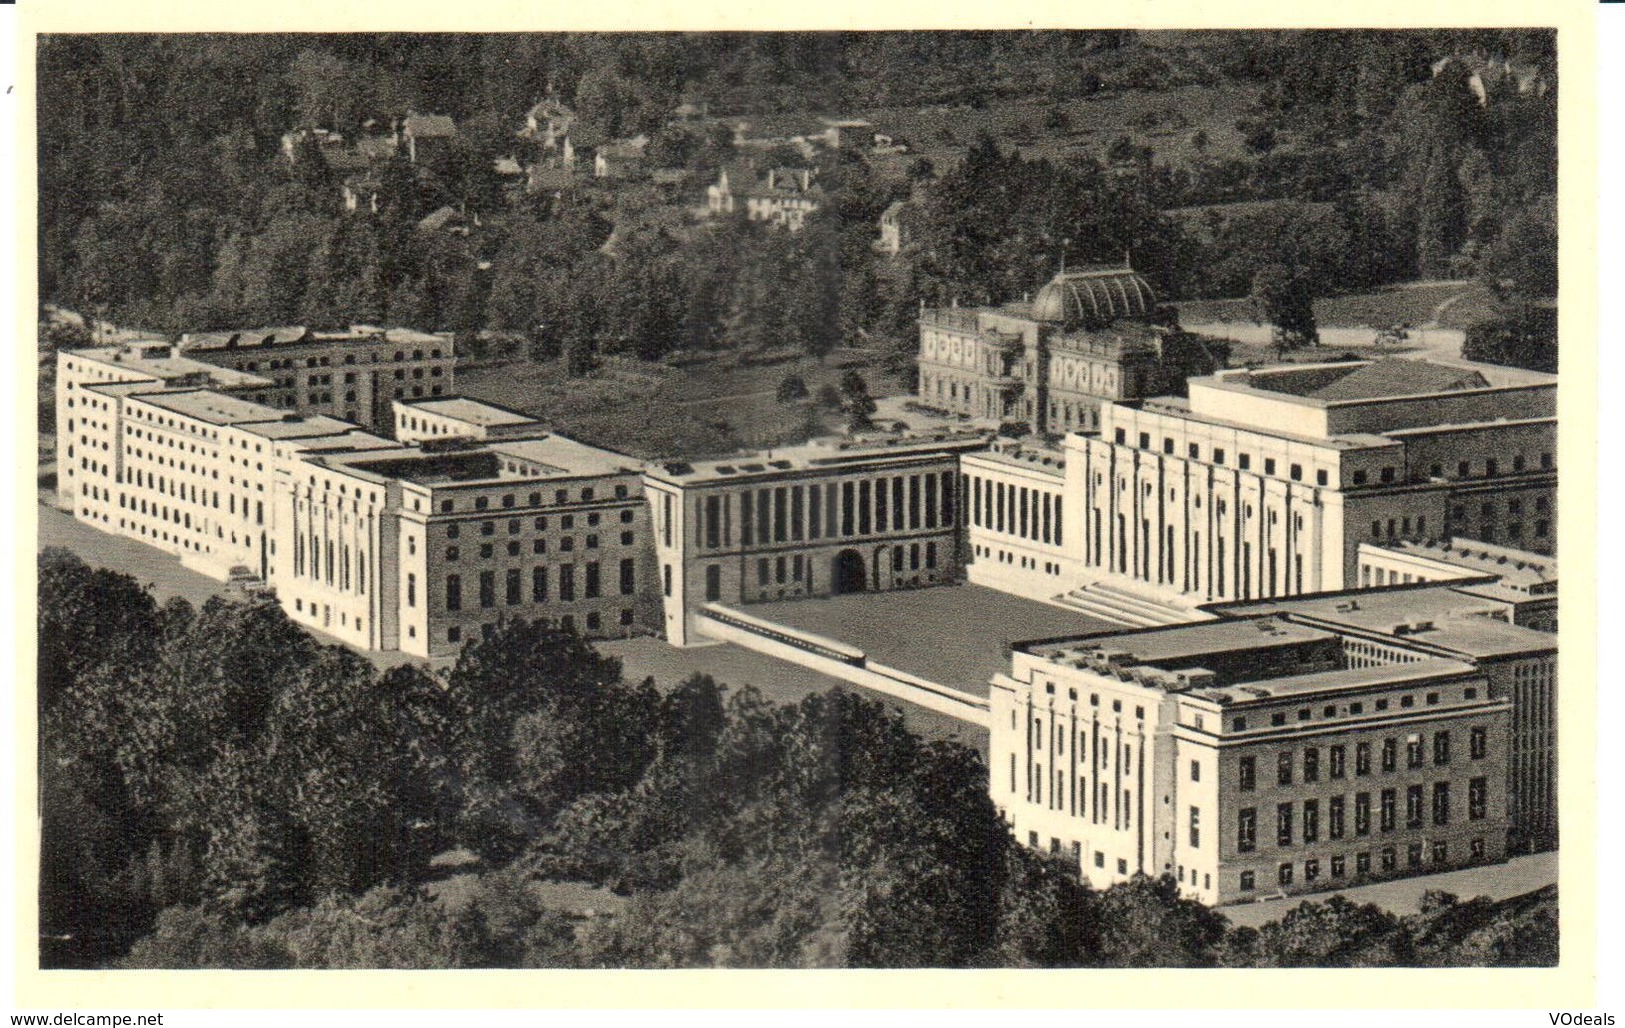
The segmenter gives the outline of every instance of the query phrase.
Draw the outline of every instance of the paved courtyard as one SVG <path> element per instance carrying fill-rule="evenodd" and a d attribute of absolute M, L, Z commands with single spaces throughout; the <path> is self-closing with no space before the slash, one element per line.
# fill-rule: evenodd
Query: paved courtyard
<path fill-rule="evenodd" d="M 800 666 L 730 644 L 718 644 L 684 649 L 674 648 L 655 638 L 604 641 L 596 645 L 600 652 L 622 658 L 624 678 L 633 682 L 652 675 L 657 685 L 665 689 L 698 672 L 712 675 L 718 682 L 734 688 L 752 684 L 768 698 L 781 703 L 795 703 L 806 696 L 839 687 L 885 701 L 887 705 L 901 710 L 909 729 L 931 740 L 956 739 L 986 755 L 987 735 L 981 728 L 908 702 L 873 694 L 851 684 Z"/>
<path fill-rule="evenodd" d="M 1278 920 L 1306 901 L 1323 901 L 1334 895 L 1341 895 L 1354 903 L 1372 903 L 1394 914 L 1403 916 L 1418 912 L 1423 894 L 1430 889 L 1453 893 L 1463 901 L 1482 896 L 1498 900 L 1533 892 L 1558 881 L 1558 853 L 1552 852 L 1517 857 L 1503 865 L 1487 866 L 1385 882 L 1337 891 L 1260 903 L 1240 904 L 1221 908 L 1221 912 L 1235 924 L 1255 927 Z"/>
<path fill-rule="evenodd" d="M 1013 596 L 973 584 L 748 605 L 740 609 L 754 616 L 835 639 L 862 649 L 877 662 L 977 696 L 987 696 L 992 675 L 1009 670 L 1009 648 L 1013 642 L 1074 634 L 1122 630 L 1122 626 L 1061 607 Z"/>

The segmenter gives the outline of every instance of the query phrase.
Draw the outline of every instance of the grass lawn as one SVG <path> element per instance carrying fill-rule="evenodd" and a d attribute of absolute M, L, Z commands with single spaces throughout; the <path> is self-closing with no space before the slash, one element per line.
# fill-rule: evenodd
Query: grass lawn
<path fill-rule="evenodd" d="M 1387 287 L 1369 292 L 1325 297 L 1315 301 L 1316 320 L 1321 327 L 1365 327 L 1378 328 L 1401 323 L 1420 325 L 1433 321 L 1440 306 L 1449 302 L 1440 319 L 1444 327 L 1461 327 L 1482 314 L 1489 301 L 1489 294 L 1479 284 L 1468 282 L 1423 282 Z M 1248 300 L 1239 299 L 1182 301 L 1175 304 L 1184 323 L 1191 324 L 1222 322 L 1252 322 Z"/>
<path fill-rule="evenodd" d="M 838 350 L 823 363 L 801 358 L 769 364 L 736 365 L 729 357 L 710 356 L 682 367 L 609 359 L 592 378 L 568 379 L 558 363 L 509 362 L 480 364 L 458 370 L 458 389 L 461 394 L 530 412 L 562 432 L 646 459 L 674 456 L 696 457 L 791 443 L 838 428 L 839 415 L 817 408 L 811 401 L 783 404 L 775 396 L 779 381 L 792 372 L 801 376 L 813 394 L 824 384 L 838 384 L 845 364 L 854 363 L 876 398 L 900 392 L 900 383 L 867 363 L 869 355 Z"/>
<path fill-rule="evenodd" d="M 1253 102 L 1258 88 L 1244 84 L 1228 84 L 1216 87 L 1184 86 L 1161 92 L 1138 90 L 1106 93 L 1056 104 L 995 101 L 982 108 L 944 106 L 870 109 L 860 112 L 882 132 L 908 141 L 911 151 L 894 159 L 906 164 L 923 155 L 941 168 L 954 163 L 981 132 L 991 133 L 1003 146 L 1018 146 L 1024 155 L 1058 158 L 1077 153 L 1100 158 L 1114 139 L 1126 134 L 1138 144 L 1152 147 L 1159 162 L 1183 166 L 1202 154 L 1214 159 L 1241 156 L 1244 149 L 1234 123 Z M 1164 117 L 1160 127 L 1147 131 L 1130 126 L 1147 112 Z M 1046 127 L 1046 116 L 1058 106 L 1069 122 L 1065 130 Z M 1205 151 L 1198 151 L 1190 141 L 1199 129 L 1209 137 Z"/>

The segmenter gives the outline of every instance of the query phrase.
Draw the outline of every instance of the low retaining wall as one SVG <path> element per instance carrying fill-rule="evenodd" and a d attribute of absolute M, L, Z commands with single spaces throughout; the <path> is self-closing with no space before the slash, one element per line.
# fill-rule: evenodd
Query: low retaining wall
<path fill-rule="evenodd" d="M 984 729 L 989 725 L 989 700 L 869 661 L 863 651 L 838 641 L 770 622 L 715 603 L 702 607 L 700 628 L 706 635 L 750 649 L 934 711 Z"/>

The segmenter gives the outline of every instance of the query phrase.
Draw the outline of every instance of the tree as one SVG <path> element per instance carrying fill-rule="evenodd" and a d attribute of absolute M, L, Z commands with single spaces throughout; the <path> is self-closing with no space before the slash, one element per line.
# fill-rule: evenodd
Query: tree
<path fill-rule="evenodd" d="M 1255 322 L 1273 325 L 1275 346 L 1279 352 L 1318 344 L 1319 340 L 1313 307 L 1314 293 L 1310 284 L 1302 274 L 1294 273 L 1282 264 L 1271 264 L 1259 269 L 1254 275 L 1249 300 Z"/>
<path fill-rule="evenodd" d="M 781 380 L 776 389 L 776 397 L 779 403 L 790 403 L 807 398 L 810 394 L 805 381 L 798 375 L 794 373 L 788 373 Z"/>

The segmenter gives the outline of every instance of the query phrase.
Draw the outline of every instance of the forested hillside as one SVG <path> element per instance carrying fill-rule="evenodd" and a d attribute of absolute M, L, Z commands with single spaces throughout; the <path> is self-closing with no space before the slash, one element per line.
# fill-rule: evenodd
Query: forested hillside
<path fill-rule="evenodd" d="M 1422 277 L 1482 277 L 1504 304 L 1498 323 L 1478 336 L 1490 350 L 1541 344 L 1539 301 L 1555 293 L 1556 66 L 1553 34 L 1537 30 L 1452 32 L 631 34 L 627 35 L 57 36 L 39 44 L 40 286 L 43 301 L 161 332 L 279 323 L 384 322 L 460 332 L 472 351 L 482 329 L 517 334 L 536 358 L 571 353 L 583 373 L 596 352 L 656 357 L 677 350 L 786 344 L 817 355 L 839 339 L 878 339 L 905 353 L 918 302 L 1008 300 L 1037 287 L 1062 260 L 1132 260 L 1169 299 L 1246 294 L 1261 268 L 1284 266 L 1315 294 Z M 789 113 L 866 115 L 917 156 L 886 160 L 860 149 L 816 156 L 827 198 L 808 231 L 795 236 L 737 223 L 695 223 L 703 186 L 734 154 L 726 121 Z M 590 183 L 562 194 L 504 195 L 492 169 L 496 157 L 527 158 L 516 136 L 528 108 L 550 91 L 575 108 L 584 138 L 648 133 L 654 162 L 693 173 L 685 195 Z M 387 127 L 413 109 L 457 118 L 458 136 L 428 171 L 393 160 L 380 172 L 378 215 L 345 214 L 335 172 L 315 153 L 290 162 L 280 148 L 289 129 L 324 127 L 355 137 L 366 123 Z M 873 253 L 877 217 L 892 201 L 909 197 L 909 242 L 896 259 Z M 1186 125 L 1174 92 L 1195 88 L 1236 101 L 1224 124 Z M 418 220 L 448 205 L 474 225 L 468 233 L 422 232 Z M 702 127 L 669 125 L 671 110 L 688 101 L 716 116 Z M 1079 121 L 1130 100 L 1141 112 L 1120 124 Z"/>

